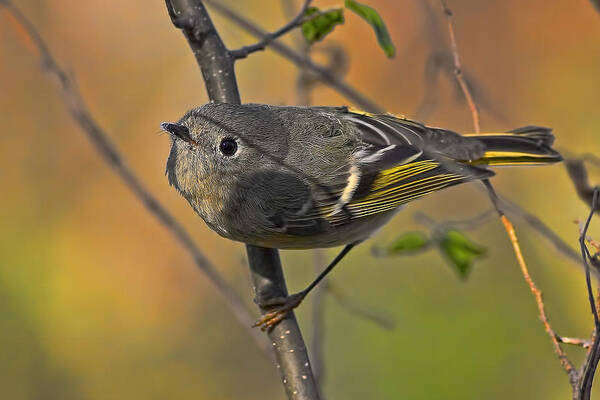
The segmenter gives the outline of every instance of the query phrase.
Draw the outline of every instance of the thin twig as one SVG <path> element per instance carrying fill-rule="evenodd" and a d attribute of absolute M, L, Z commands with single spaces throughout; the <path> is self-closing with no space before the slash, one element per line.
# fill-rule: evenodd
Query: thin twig
<path fill-rule="evenodd" d="M 594 319 L 596 329 L 600 328 L 600 324 L 592 287 L 591 280 L 590 268 L 587 261 L 591 256 L 588 249 L 586 247 L 586 241 L 587 233 L 594 211 L 595 206 L 598 200 L 598 196 L 600 192 L 600 188 L 596 188 L 594 191 L 593 199 L 590 212 L 584 226 L 579 239 L 586 275 L 586 282 L 590 306 Z"/>
<path fill-rule="evenodd" d="M 540 219 L 535 215 L 516 203 L 503 196 L 499 196 L 500 205 L 502 210 L 523 220 L 540 235 L 545 238 L 554 246 L 557 251 L 575 263 L 579 267 L 581 267 L 581 260 L 578 252 L 569 245 Z"/>
<path fill-rule="evenodd" d="M 474 101 L 466 82 L 464 78 L 457 46 L 452 19 L 453 15 L 451 10 L 447 6 L 444 0 L 440 0 L 448 22 L 448 27 L 454 64 L 454 72 L 457 80 L 464 94 L 471 112 L 475 131 L 475 133 L 480 133 L 480 126 L 478 109 Z"/>
<path fill-rule="evenodd" d="M 111 142 L 108 135 L 100 126 L 91 114 L 80 93 L 74 77 L 61 68 L 54 58 L 44 40 L 35 27 L 19 10 L 10 0 L 4 0 L 1 4 L 8 10 L 12 20 L 26 36 L 28 47 L 38 51 L 44 70 L 51 76 L 57 78 L 60 88 L 62 98 L 71 116 L 78 124 L 102 158 L 117 174 L 134 195 L 147 209 L 174 237 L 177 242 L 189 252 L 198 268 L 203 272 L 223 297 L 226 303 L 236 318 L 245 328 L 260 348 L 268 353 L 268 345 L 262 336 L 250 328 L 253 319 L 239 297 L 195 244 L 187 232 L 183 227 L 149 191 L 126 163 L 122 156 Z"/>
<path fill-rule="evenodd" d="M 557 336 L 557 340 L 562 343 L 577 346 L 579 346 L 587 349 L 591 346 L 592 342 L 591 340 L 587 339 L 576 338 L 560 336 Z"/>
<path fill-rule="evenodd" d="M 591 310 L 594 318 L 594 333 L 593 342 L 590 351 L 587 355 L 579 388 L 579 393 L 581 398 L 586 400 L 590 399 L 595 372 L 600 358 L 600 320 L 598 315 L 596 303 L 591 281 L 590 267 L 588 261 L 591 256 L 588 251 L 585 242 L 590 223 L 598 204 L 598 198 L 600 194 L 600 188 L 595 188 L 590 207 L 590 211 L 583 230 L 580 236 L 579 241 L 581 249 L 581 254 L 586 273 L 586 282 L 587 292 Z"/>
<path fill-rule="evenodd" d="M 241 59 L 246 57 L 254 52 L 264 50 L 271 42 L 303 24 L 306 20 L 306 12 L 312 0 L 305 0 L 301 9 L 295 17 L 294 17 L 286 24 L 279 29 L 271 33 L 267 33 L 259 42 L 253 45 L 241 47 L 240 49 L 230 50 L 230 54 L 236 59 Z"/>
<path fill-rule="evenodd" d="M 600 242 L 594 239 L 590 236 L 589 235 L 585 235 L 585 241 L 597 251 L 595 252 L 600 252 Z M 586 223 L 579 220 L 575 220 L 574 223 L 578 224 L 580 233 L 580 235 L 583 235 L 584 228 Z"/>
<path fill-rule="evenodd" d="M 273 40 L 268 47 L 301 68 L 307 69 L 316 74 L 321 80 L 325 84 L 335 89 L 353 103 L 367 111 L 383 113 L 383 108 L 375 103 L 328 69 L 314 62 L 309 58 L 297 52 L 288 46 L 277 40 Z M 218 0 L 205 0 L 215 11 L 232 21 L 241 28 L 257 38 L 264 38 L 268 33 L 238 13 L 230 7 Z"/>
<path fill-rule="evenodd" d="M 535 298 L 539 312 L 539 316 L 543 324 L 546 331 L 551 339 L 556 353 L 562 366 L 570 377 L 574 376 L 576 374 L 576 370 L 568 358 L 560 345 L 560 341 L 558 340 L 558 336 L 552 328 L 548 320 L 545 309 L 542 293 L 532 279 L 522 254 L 518 240 L 513 226 L 509 219 L 504 215 L 502 215 L 501 220 L 509 237 L 522 274 L 531 291 Z"/>
<path fill-rule="evenodd" d="M 234 60 L 218 34 L 201 0 L 166 0 L 167 9 L 174 25 L 181 28 L 190 46 L 193 50 L 202 72 L 209 96 L 211 101 L 241 104 L 241 99 L 238 91 L 234 68 Z M 271 329 L 267 333 L 272 345 L 276 361 L 288 399 L 309 400 L 319 400 L 318 389 L 313 376 L 306 347 L 294 313 L 290 312 L 287 316 Z M 262 305 L 274 298 L 285 298 L 288 294 L 278 251 L 275 249 L 246 245 L 251 278 L 257 303 Z M 269 311 L 261 307 L 260 309 L 263 314 Z"/>
<path fill-rule="evenodd" d="M 445 36 L 442 31 L 436 14 L 429 1 L 418 1 L 424 16 L 424 33 L 430 52 L 425 62 L 424 75 L 424 94 L 421 102 L 414 114 L 414 118 L 424 123 L 439 106 L 440 77 L 442 72 L 453 86 L 453 90 L 457 93 L 461 100 L 465 98 L 460 83 L 456 80 L 453 56 L 450 45 L 445 43 Z M 481 110 L 485 110 L 498 121 L 503 122 L 507 121 L 507 117 L 501 112 L 477 79 L 468 69 L 463 68 L 463 77 L 475 104 Z M 412 47 L 417 45 L 416 40 L 412 45 L 408 46 L 404 52 L 407 62 L 414 62 Z M 419 35 L 419 41 L 423 35 Z"/>

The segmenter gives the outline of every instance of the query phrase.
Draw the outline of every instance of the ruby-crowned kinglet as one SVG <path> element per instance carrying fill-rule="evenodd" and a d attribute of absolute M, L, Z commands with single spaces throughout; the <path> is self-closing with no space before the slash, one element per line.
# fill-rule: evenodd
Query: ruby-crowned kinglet
<path fill-rule="evenodd" d="M 191 110 L 176 123 L 164 123 L 160 126 L 171 135 L 172 145 L 166 168 L 169 183 L 175 187 L 214 231 L 229 239 L 271 248 L 315 248 L 336 246 L 362 241 L 387 222 L 401 205 L 437 190 L 468 181 L 488 178 L 494 174 L 486 166 L 554 163 L 562 159 L 551 147 L 553 139 L 550 129 L 531 126 L 509 132 L 462 136 L 447 130 L 427 127 L 417 122 L 390 115 L 376 115 L 352 111 L 344 107 L 287 107 L 253 104 L 240 105 L 211 103 Z"/>
<path fill-rule="evenodd" d="M 403 204 L 432 192 L 464 182 L 490 178 L 494 173 L 486 166 L 554 163 L 562 159 L 551 147 L 554 138 L 549 128 L 529 126 L 505 133 L 491 133 L 465 136 L 443 129 L 427 127 L 417 122 L 390 115 L 377 115 L 352 111 L 345 107 L 283 107 L 255 104 L 240 105 L 211 103 L 189 111 L 176 123 L 164 123 L 160 126 L 171 135 L 172 145 L 166 168 L 169 183 L 175 187 L 213 230 L 229 239 L 270 248 L 315 248 L 345 245 L 344 249 L 306 289 L 284 299 L 277 299 L 262 306 L 276 307 L 254 324 L 267 330 L 285 317 L 353 247 L 386 223 Z"/>

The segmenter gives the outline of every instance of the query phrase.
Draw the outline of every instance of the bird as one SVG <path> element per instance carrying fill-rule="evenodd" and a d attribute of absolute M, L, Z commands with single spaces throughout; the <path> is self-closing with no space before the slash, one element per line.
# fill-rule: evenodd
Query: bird
<path fill-rule="evenodd" d="M 307 107 L 252 104 L 209 103 L 190 110 L 176 122 L 163 122 L 160 128 L 171 136 L 171 147 L 166 166 L 167 179 L 212 230 L 225 238 L 257 246 L 280 249 L 305 249 L 344 246 L 342 250 L 314 281 L 303 290 L 282 299 L 277 298 L 258 305 L 269 310 L 255 325 L 268 330 L 288 315 L 325 276 L 357 245 L 367 239 L 383 226 L 407 203 L 448 187 L 472 181 L 487 181 L 495 174 L 490 167 L 553 164 L 563 159 L 552 147 L 554 137 L 551 128 L 531 125 L 509 131 L 462 135 L 450 130 L 428 126 L 401 116 L 369 113 L 344 106 L 339 107 L 317 106 Z"/>

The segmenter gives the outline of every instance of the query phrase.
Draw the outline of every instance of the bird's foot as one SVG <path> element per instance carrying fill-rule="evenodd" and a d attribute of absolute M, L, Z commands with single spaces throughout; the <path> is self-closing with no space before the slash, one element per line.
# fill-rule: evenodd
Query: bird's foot
<path fill-rule="evenodd" d="M 256 301 L 260 308 L 267 311 L 269 311 L 254 323 L 253 327 L 260 327 L 262 331 L 270 330 L 281 321 L 286 318 L 293 309 L 299 306 L 306 295 L 306 292 L 299 292 L 284 298 L 282 297 L 272 298 L 265 301 Z"/>

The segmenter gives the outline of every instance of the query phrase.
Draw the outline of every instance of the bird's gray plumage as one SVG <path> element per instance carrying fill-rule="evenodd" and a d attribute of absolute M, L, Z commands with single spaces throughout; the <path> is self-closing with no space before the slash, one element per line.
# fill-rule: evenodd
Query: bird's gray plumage
<path fill-rule="evenodd" d="M 350 111 L 344 107 L 283 107 L 255 104 L 206 104 L 187 113 L 177 124 L 188 129 L 190 140 L 174 137 L 166 171 L 169 181 L 188 201 L 209 226 L 221 235 L 231 239 L 267 247 L 292 248 L 329 247 L 363 240 L 390 218 L 401 204 L 435 190 L 462 182 L 489 177 L 494 173 L 470 162 L 484 158 L 488 149 L 484 140 L 462 136 L 450 131 L 426 127 L 422 124 L 388 115 L 370 115 Z M 237 153 L 228 156 L 219 151 L 220 143 L 225 139 L 237 142 Z M 527 138 L 527 144 L 537 148 L 542 145 Z"/>

